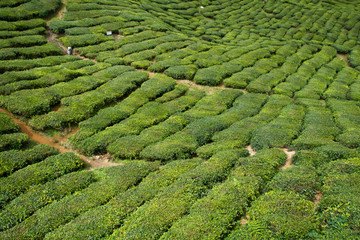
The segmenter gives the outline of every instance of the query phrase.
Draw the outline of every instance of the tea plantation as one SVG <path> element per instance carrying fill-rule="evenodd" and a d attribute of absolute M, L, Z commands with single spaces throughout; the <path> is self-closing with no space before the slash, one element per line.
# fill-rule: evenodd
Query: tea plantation
<path fill-rule="evenodd" d="M 360 239 L 360 2 L 354 0 L 107 0 L 0 0 L 0 240 L 25 239 L 142 239 Z M 20 119 L 37 132 L 53 138 L 57 135 L 71 133 L 62 144 L 68 152 L 41 143 L 15 119 Z M 94 168 L 87 164 L 104 157 L 117 166 Z M 65 54 L 68 47 L 73 47 L 73 55 Z"/>

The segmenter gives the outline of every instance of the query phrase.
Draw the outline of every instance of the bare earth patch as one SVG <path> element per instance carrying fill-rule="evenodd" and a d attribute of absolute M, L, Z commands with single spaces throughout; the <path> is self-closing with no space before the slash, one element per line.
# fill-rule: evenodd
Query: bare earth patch
<path fill-rule="evenodd" d="M 106 155 L 99 155 L 91 157 L 89 162 L 90 162 L 92 168 L 103 168 L 107 167 L 118 166 L 123 165 L 123 163 L 119 163 L 111 162 L 111 156 L 108 154 L 104 154 Z"/>
<path fill-rule="evenodd" d="M 48 145 L 55 148 L 59 150 L 60 153 L 72 152 L 81 158 L 85 163 L 89 165 L 91 169 L 96 168 L 101 168 L 115 166 L 122 165 L 122 163 L 116 163 L 110 162 L 110 155 L 94 156 L 96 157 L 89 158 L 77 152 L 73 149 L 71 147 L 67 140 L 69 136 L 75 133 L 80 128 L 70 129 L 66 129 L 63 134 L 63 136 L 54 135 L 53 137 L 48 137 L 41 134 L 33 131 L 26 123 L 16 118 L 11 113 L 4 109 L 0 108 L 0 112 L 4 113 L 11 117 L 14 121 L 20 127 L 21 131 L 29 136 L 29 138 L 38 143 Z"/>
<path fill-rule="evenodd" d="M 317 208 L 319 204 L 320 200 L 323 196 L 324 195 L 320 192 L 318 190 L 315 196 L 315 199 L 313 203 L 314 203 L 315 208 Z"/>
<path fill-rule="evenodd" d="M 293 155 L 297 152 L 293 151 L 288 150 L 290 149 L 284 148 L 278 148 L 285 152 L 286 156 L 287 154 L 287 159 L 285 164 L 279 168 L 285 170 L 283 169 L 287 169 L 289 168 L 293 165 L 291 165 L 292 163 L 292 159 Z"/>
<path fill-rule="evenodd" d="M 249 215 L 244 216 L 246 217 L 241 218 L 240 223 L 242 225 L 244 225 L 248 223 Z"/>
<path fill-rule="evenodd" d="M 251 157 L 252 156 L 256 154 L 256 152 L 252 149 L 251 145 L 250 145 L 245 148 L 249 151 Z"/>
<path fill-rule="evenodd" d="M 343 60 L 346 64 L 346 66 L 351 67 L 349 63 L 348 56 L 348 54 L 339 54 L 338 52 L 337 57 L 338 57 Z"/>
<path fill-rule="evenodd" d="M 227 88 L 223 85 L 217 86 L 218 87 L 210 86 L 206 86 L 197 84 L 192 81 L 183 79 L 185 80 L 177 80 L 175 81 L 179 84 L 183 84 L 189 86 L 191 90 L 195 89 L 202 90 L 208 95 L 214 94 L 214 93 L 222 90 Z"/>

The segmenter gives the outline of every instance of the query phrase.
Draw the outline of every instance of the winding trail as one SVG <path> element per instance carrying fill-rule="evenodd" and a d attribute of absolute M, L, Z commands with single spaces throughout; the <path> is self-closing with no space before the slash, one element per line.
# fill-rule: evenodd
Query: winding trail
<path fill-rule="evenodd" d="M 284 152 L 287 156 L 287 157 L 286 161 L 284 165 L 279 168 L 283 170 L 290 168 L 292 165 L 292 159 L 294 155 L 297 152 L 293 151 L 288 150 L 290 149 L 284 148 L 278 148 L 283 151 L 284 151 Z"/>
<path fill-rule="evenodd" d="M 90 170 L 97 168 L 111 167 L 112 166 L 122 165 L 122 163 L 115 163 L 109 161 L 110 157 L 109 155 L 98 156 L 94 156 L 89 158 L 81 154 L 70 148 L 65 147 L 62 145 L 66 145 L 70 146 L 67 141 L 67 138 L 71 135 L 75 133 L 78 129 L 74 129 L 62 137 L 56 135 L 52 137 L 48 137 L 33 131 L 26 123 L 18 119 L 8 111 L 4 109 L 0 108 L 0 112 L 4 113 L 11 117 L 14 121 L 20 127 L 21 131 L 29 136 L 29 138 L 40 144 L 45 144 L 58 149 L 60 153 L 72 152 L 81 158 L 86 164 L 90 166 Z"/>

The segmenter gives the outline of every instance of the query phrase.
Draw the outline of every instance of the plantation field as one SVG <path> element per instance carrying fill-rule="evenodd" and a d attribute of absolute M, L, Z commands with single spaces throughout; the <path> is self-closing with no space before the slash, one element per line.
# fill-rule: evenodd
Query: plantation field
<path fill-rule="evenodd" d="M 215 0 L 134 0 L 1 0 L 0 8 L 0 239 L 289 239 L 360 239 L 360 2 L 353 0 Z M 67 46 L 74 49 L 74 55 L 66 55 Z"/>

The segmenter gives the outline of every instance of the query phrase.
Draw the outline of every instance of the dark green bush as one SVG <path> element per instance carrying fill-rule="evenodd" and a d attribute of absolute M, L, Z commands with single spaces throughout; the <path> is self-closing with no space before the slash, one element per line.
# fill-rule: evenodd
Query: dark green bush
<path fill-rule="evenodd" d="M 75 61 L 80 59 L 79 57 L 75 56 L 70 56 L 66 55 L 68 56 L 52 56 L 46 57 L 39 59 L 24 60 L 20 59 L 16 60 L 8 60 L 0 61 L 0 73 L 3 73 L 7 71 L 21 71 L 26 70 L 37 67 L 52 66 L 57 65 L 62 63 Z"/>
<path fill-rule="evenodd" d="M 7 134 L 4 134 L 0 135 L 0 151 L 4 151 L 14 149 L 20 149 L 28 142 L 29 138 L 25 133 L 11 133 Z"/>
<path fill-rule="evenodd" d="M 299 133 L 301 129 L 302 125 L 302 121 L 305 114 L 303 106 L 293 105 L 289 105 L 284 107 L 277 118 L 268 123 L 261 126 L 253 130 L 252 134 L 251 132 L 252 137 L 250 142 L 253 149 L 258 150 L 265 148 L 274 147 L 286 147 L 290 145 L 292 141 Z"/>
<path fill-rule="evenodd" d="M 143 82 L 147 80 L 148 76 L 146 73 L 129 71 L 119 75 L 121 76 L 112 79 L 95 90 L 87 92 L 86 93 L 70 97 L 64 98 L 61 102 L 63 106 L 59 111 L 49 113 L 45 115 L 35 117 L 31 119 L 30 124 L 33 127 L 37 129 L 54 128 L 63 128 L 70 124 L 79 122 L 89 117 L 94 114 L 96 110 L 108 103 L 113 102 L 127 95 Z"/>
<path fill-rule="evenodd" d="M 357 157 L 360 155 L 359 154 L 355 149 L 351 149 L 344 146 L 338 143 L 334 143 L 332 144 L 324 145 L 320 147 L 315 148 L 314 151 L 325 154 L 329 157 L 327 159 L 331 161 L 333 161 L 339 159 L 345 159 L 350 158 Z"/>
<path fill-rule="evenodd" d="M 38 17 L 43 18 L 50 14 L 51 13 L 55 12 L 56 9 L 60 7 L 61 3 L 61 0 L 40 0 L 36 1 L 28 1 L 15 7 L 11 8 L 1 8 L 0 11 L 0 20 L 14 21 L 26 19 L 29 19 Z"/>
<path fill-rule="evenodd" d="M 12 118 L 5 113 L 1 112 L 0 113 L 0 134 L 16 132 L 20 130 L 20 127 L 16 124 Z"/>
<path fill-rule="evenodd" d="M 98 114 L 80 123 L 81 129 L 71 138 L 74 143 L 81 141 L 106 127 L 119 122 L 135 112 L 138 108 L 150 101 L 163 94 L 173 89 L 175 85 L 175 81 L 167 77 L 163 77 L 158 75 L 149 80 L 142 84 L 141 87 L 128 96 L 127 98 L 113 107 L 106 108 L 99 111 Z"/>
<path fill-rule="evenodd" d="M 330 161 L 329 157 L 324 153 L 314 151 L 306 150 L 299 150 L 301 151 L 297 151 L 293 157 L 292 162 L 294 164 L 298 166 L 305 166 L 314 167 L 316 168 L 321 166 Z"/>

